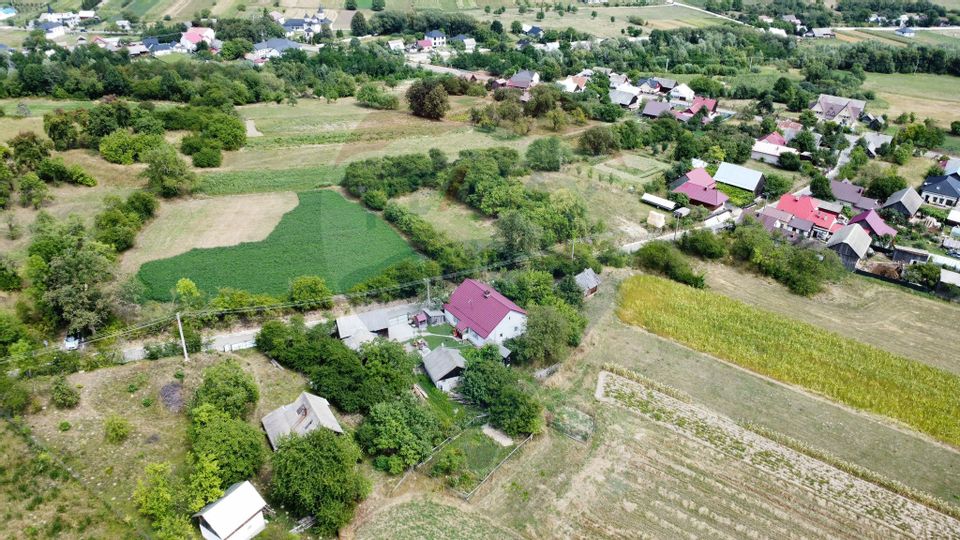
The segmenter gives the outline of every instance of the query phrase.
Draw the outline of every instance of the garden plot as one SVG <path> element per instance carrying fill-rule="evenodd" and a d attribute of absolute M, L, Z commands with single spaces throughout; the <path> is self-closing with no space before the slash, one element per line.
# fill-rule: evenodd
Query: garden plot
<path fill-rule="evenodd" d="M 739 484 L 728 483 L 731 476 L 714 474 L 712 479 L 702 477 L 696 466 L 682 467 L 668 461 L 673 449 L 647 449 L 637 461 L 647 463 L 662 480 L 712 484 L 718 493 L 729 492 L 731 507 L 716 507 L 699 498 L 687 499 L 683 489 L 677 492 L 659 486 L 657 494 L 674 504 L 668 506 L 658 505 L 664 513 L 655 517 L 659 520 L 687 516 L 694 510 L 703 525 L 703 532 L 735 531 L 738 536 L 748 535 L 753 525 L 762 525 L 757 530 L 775 536 L 803 535 L 841 537 L 960 537 L 960 522 L 884 489 L 849 475 L 826 464 L 796 452 L 738 426 L 732 421 L 700 407 L 681 401 L 632 380 L 604 371 L 598 378 L 596 397 L 603 402 L 624 407 L 683 436 L 687 451 L 696 451 L 709 461 L 725 462 L 728 468 L 754 473 L 758 481 Z M 743 520 L 732 520 L 728 513 L 734 506 L 765 495 L 777 497 L 761 504 Z M 656 514 L 633 503 L 634 511 Z M 794 519 L 784 520 L 788 508 Z"/>

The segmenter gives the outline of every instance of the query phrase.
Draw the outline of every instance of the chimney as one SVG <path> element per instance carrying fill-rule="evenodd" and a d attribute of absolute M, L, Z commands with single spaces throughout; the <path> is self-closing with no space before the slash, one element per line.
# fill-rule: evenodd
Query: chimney
<path fill-rule="evenodd" d="M 491 294 L 490 290 L 488 289 L 483 291 L 483 297 L 485 298 L 489 298 Z"/>

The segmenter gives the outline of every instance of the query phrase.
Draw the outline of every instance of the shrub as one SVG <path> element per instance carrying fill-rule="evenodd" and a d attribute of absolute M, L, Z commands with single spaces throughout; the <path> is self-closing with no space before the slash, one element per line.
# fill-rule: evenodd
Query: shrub
<path fill-rule="evenodd" d="M 374 405 L 366 418 L 357 431 L 356 438 L 361 447 L 374 458 L 374 466 L 391 474 L 400 474 L 404 470 L 415 465 L 428 455 L 430 451 L 442 438 L 439 421 L 433 412 L 415 403 L 410 397 L 390 402 L 385 402 Z"/>
<path fill-rule="evenodd" d="M 74 408 L 79 404 L 80 398 L 79 391 L 67 381 L 65 377 L 61 375 L 54 378 L 51 387 L 51 397 L 53 402 L 56 407 L 61 409 L 68 408 Z"/>
<path fill-rule="evenodd" d="M 70 430 L 72 426 L 71 425 L 69 421 L 61 421 L 58 425 L 58 430 L 62 432 L 65 432 Z"/>
<path fill-rule="evenodd" d="M 583 133 L 579 140 L 579 148 L 585 153 L 595 156 L 614 152 L 619 149 L 619 143 L 612 129 L 606 126 L 596 126 Z"/>
<path fill-rule="evenodd" d="M 217 409 L 234 418 L 243 418 L 252 410 L 259 397 L 258 388 L 252 376 L 244 372 L 235 360 L 229 359 L 204 369 L 203 374 L 203 379 L 194 396 L 193 407 L 205 404 L 211 404 Z"/>
<path fill-rule="evenodd" d="M 126 130 L 117 130 L 104 137 L 100 140 L 99 149 L 100 154 L 107 162 L 126 165 L 134 163 L 136 153 L 135 136 Z"/>
<path fill-rule="evenodd" d="M 462 448 L 457 447 L 447 446 L 441 451 L 429 472 L 429 475 L 434 477 L 441 476 L 454 476 L 459 474 L 465 470 L 467 464 L 466 455 Z"/>
<path fill-rule="evenodd" d="M 259 470 L 265 458 L 261 432 L 246 422 L 238 418 L 232 418 L 212 405 L 208 403 L 199 406 L 191 411 L 192 424 L 190 430 L 193 452 L 197 455 L 204 455 L 213 459 L 218 465 L 221 488 L 226 488 L 235 483 L 251 477 Z"/>
<path fill-rule="evenodd" d="M 194 153 L 192 156 L 192 162 L 195 167 L 202 168 L 208 168 L 219 167 L 222 162 L 222 153 L 218 145 L 205 145 Z"/>
<path fill-rule="evenodd" d="M 246 142 L 246 127 L 240 118 L 232 115 L 224 114 L 217 114 L 207 118 L 201 130 L 201 134 L 204 138 L 216 141 L 220 143 L 223 150 L 231 151 L 240 149 Z"/>
<path fill-rule="evenodd" d="M 30 394 L 25 385 L 9 377 L 4 374 L 0 374 L 0 413 L 7 415 L 18 415 L 25 412 L 30 403 Z"/>
<path fill-rule="evenodd" d="M 119 444 L 126 440 L 129 436 L 131 431 L 131 427 L 128 421 L 124 418 L 116 414 L 112 414 L 106 418 L 104 424 L 105 436 L 105 440 L 112 444 Z"/>
<path fill-rule="evenodd" d="M 297 303 L 300 309 L 306 310 L 315 309 L 329 309 L 333 307 L 333 294 L 322 277 L 316 276 L 301 276 L 294 279 L 291 284 L 289 296 L 291 302 Z"/>
<path fill-rule="evenodd" d="M 450 108 L 448 94 L 442 82 L 437 79 L 419 79 L 407 91 L 406 96 L 413 114 L 420 117 L 437 120 L 443 118 Z"/>
<path fill-rule="evenodd" d="M 372 190 L 363 194 L 362 200 L 366 206 L 374 210 L 382 210 L 386 207 L 388 200 L 386 193 L 381 190 Z"/>
<path fill-rule="evenodd" d="M 203 148 L 208 144 L 206 139 L 199 135 L 195 134 L 191 134 L 183 137 L 180 148 L 181 153 L 191 156 Z"/>
<path fill-rule="evenodd" d="M 726 253 L 726 247 L 723 241 L 715 234 L 711 230 L 699 229 L 692 231 L 686 232 L 677 243 L 679 248 L 686 253 L 709 259 L 718 259 L 723 257 Z"/>
<path fill-rule="evenodd" d="M 356 99 L 359 104 L 376 109 L 395 110 L 399 108 L 399 101 L 397 97 L 387 93 L 380 87 L 374 84 L 366 84 L 361 86 L 356 95 Z"/>
<path fill-rule="evenodd" d="M 663 241 L 655 241 L 645 245 L 638 250 L 635 256 L 635 261 L 638 267 L 659 272 L 676 281 L 697 288 L 705 288 L 704 275 L 694 273 L 689 263 L 680 251 L 671 243 Z"/>

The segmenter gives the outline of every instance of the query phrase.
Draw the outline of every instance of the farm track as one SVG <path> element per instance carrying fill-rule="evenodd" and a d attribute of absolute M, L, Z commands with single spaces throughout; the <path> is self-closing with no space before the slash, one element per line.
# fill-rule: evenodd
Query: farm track
<path fill-rule="evenodd" d="M 672 499 L 672 504 L 655 503 L 667 512 L 683 507 L 699 516 L 715 515 L 714 522 L 737 524 L 725 532 L 739 538 L 750 534 L 739 527 L 747 525 L 778 537 L 921 537 L 960 538 L 960 523 L 947 516 L 775 443 L 737 425 L 731 420 L 694 405 L 687 404 L 633 381 L 605 371 L 599 375 L 595 396 L 602 402 L 619 406 L 652 420 L 683 436 L 686 442 L 666 450 L 649 449 L 630 461 L 666 485 L 658 488 L 658 498 Z M 745 479 L 741 467 L 698 466 L 711 455 L 732 460 L 760 473 Z M 737 513 L 737 503 L 749 505 L 749 520 L 743 519 L 742 506 Z M 677 534 L 668 527 L 659 534 Z M 725 536 L 723 529 L 708 534 Z M 725 513 L 732 506 L 735 512 Z"/>

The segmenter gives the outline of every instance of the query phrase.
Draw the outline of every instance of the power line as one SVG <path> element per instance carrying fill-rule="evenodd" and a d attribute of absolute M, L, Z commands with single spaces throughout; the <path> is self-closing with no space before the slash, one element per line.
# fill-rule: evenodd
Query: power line
<path fill-rule="evenodd" d="M 182 318 L 194 317 L 217 316 L 302 307 L 315 304 L 317 299 L 298 302 L 289 302 L 274 304 L 266 304 L 228 309 L 211 309 L 180 312 Z M 450 272 L 426 278 L 431 281 L 436 280 L 449 280 L 520 263 L 553 253 L 550 249 L 542 249 L 530 253 L 454 272 Z M 423 277 L 403 283 L 362 291 L 342 293 L 334 295 L 334 299 L 347 300 L 372 296 L 379 294 L 423 285 Z M 110 333 L 84 340 L 84 344 L 119 338 L 157 325 L 175 320 L 175 314 Z M 17 355 L 11 355 L 0 359 L 0 364 L 7 364 L 14 361 L 52 354 L 61 350 L 58 346 L 54 345 Z M 611 234 L 610 232 L 580 237 L 584 241 L 591 241 Z M 49 362 L 43 366 L 53 364 Z"/>

